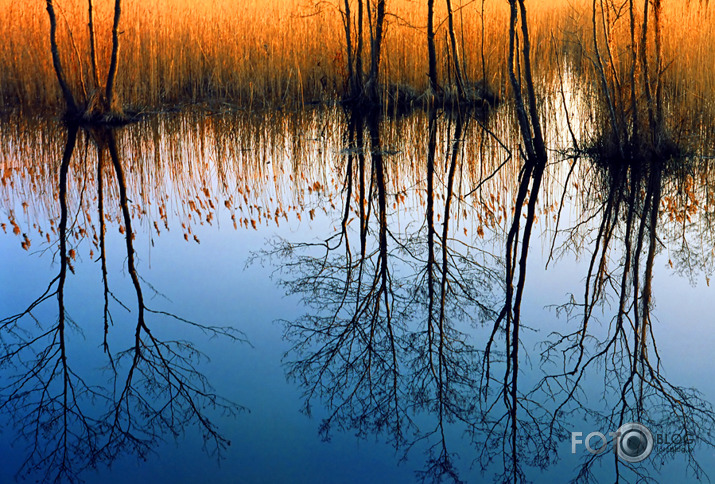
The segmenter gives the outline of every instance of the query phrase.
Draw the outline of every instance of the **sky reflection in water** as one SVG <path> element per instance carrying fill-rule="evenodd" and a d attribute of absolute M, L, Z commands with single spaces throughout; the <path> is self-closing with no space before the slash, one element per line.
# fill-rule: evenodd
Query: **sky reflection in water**
<path fill-rule="evenodd" d="M 452 474 L 466 481 L 512 476 L 509 422 L 517 418 L 517 461 L 528 480 L 550 482 L 577 477 L 589 455 L 582 448 L 571 456 L 569 431 L 614 431 L 621 414 L 618 400 L 632 368 L 647 376 L 625 394 L 624 423 L 640 413 L 654 432 L 687 401 L 694 405 L 663 430 L 682 434 L 682 422 L 695 426 L 698 464 L 712 475 L 714 450 L 701 442 L 713 435 L 708 404 L 715 392 L 709 373 L 709 279 L 713 261 L 709 170 L 695 163 L 687 175 L 665 167 L 659 177 L 661 200 L 652 282 L 655 302 L 646 343 L 648 359 L 631 365 L 633 313 L 628 309 L 623 329 L 614 332 L 625 246 L 623 239 L 630 206 L 639 222 L 650 185 L 644 182 L 634 203 L 628 203 L 633 174 L 579 160 L 574 168 L 555 154 L 545 176 L 529 255 L 522 321 L 519 387 L 520 407 L 515 416 L 499 394 L 505 379 L 504 326 L 497 328 L 489 356 L 484 353 L 503 304 L 505 232 L 510 225 L 520 166 L 506 149 L 513 146 L 514 132 L 499 115 L 489 120 L 471 119 L 463 126 L 443 115 L 434 125 L 434 185 L 430 192 L 426 167 L 430 127 L 426 114 L 376 125 L 332 111 L 300 115 L 232 116 L 166 116 L 110 133 L 79 131 L 67 180 L 68 242 L 64 259 L 57 243 L 60 230 L 59 172 L 68 132 L 55 125 L 18 125 L 3 132 L 2 187 L 2 318 L 23 311 L 67 265 L 64 299 L 68 327 L 65 348 L 78 385 L 99 386 L 101 398 L 80 400 L 80 408 L 94 419 L 100 453 L 69 453 L 64 462 L 87 481 L 166 480 L 189 482 L 208 476 L 218 482 L 414 481 L 416 472 L 428 479 Z M 147 308 L 182 318 L 146 312 L 145 341 L 188 342 L 207 356 L 176 367 L 177 373 L 208 379 L 216 394 L 236 404 L 234 417 L 209 407 L 189 411 L 173 423 L 177 444 L 164 424 L 151 427 L 147 460 L 138 462 L 132 446 L 110 447 L 112 402 L 121 401 L 133 357 L 138 311 L 128 250 L 136 251 L 136 273 Z M 576 383 L 566 375 L 539 386 L 544 376 L 562 373 L 576 364 L 586 280 L 599 228 L 615 193 L 623 205 L 610 219 L 613 230 L 600 294 L 609 304 L 594 307 L 586 338 L 584 363 L 615 336 L 613 348 Z M 42 476 L 48 433 L 40 430 L 36 449 L 13 427 L 36 408 L 40 397 L 32 396 L 25 407 L 3 406 L 3 481 L 11 478 L 35 449 L 30 476 Z M 104 303 L 97 209 L 97 159 L 102 152 L 110 321 L 107 334 L 108 353 L 103 351 Z M 635 469 L 663 481 L 682 477 L 688 454 L 667 455 L 662 447 Z M 115 135 L 125 179 L 134 236 L 127 250 L 127 229 L 111 153 L 103 149 Z M 230 441 L 219 468 L 210 443 L 204 453 L 198 416 L 210 418 L 218 433 Z M 29 341 L 43 332 L 28 314 L 17 323 L 27 334 L 3 327 L 5 344 Z M 46 332 L 59 322 L 56 295 L 32 311 Z M 33 351 L 4 361 L 2 381 L 7 386 Z M 612 480 L 616 466 L 611 452 L 594 462 L 594 476 Z M 556 342 L 555 332 L 575 335 L 555 348 L 550 362 L 540 362 L 544 342 Z M 564 202 L 555 247 L 556 258 L 545 271 L 563 195 Z M 158 363 L 145 374 L 163 383 L 167 368 Z M 677 394 L 681 387 L 696 387 L 703 395 Z M 570 302 L 574 297 L 570 320 L 558 307 Z M 630 277 L 624 299 L 628 308 L 633 301 Z M 432 242 L 425 212 L 434 211 Z M 550 413 L 566 400 L 562 413 L 552 420 Z M 444 222 L 449 220 L 447 244 L 442 243 Z M 646 265 L 645 248 L 641 253 L 641 278 Z M 51 384 L 53 393 L 62 396 L 62 385 Z M 110 353 L 118 371 L 107 369 Z M 619 463 L 622 476 L 636 476 Z M 118 361 L 118 353 L 127 350 L 127 361 Z M 455 168 L 451 192 L 449 180 L 452 162 Z M 643 224 L 645 245 L 650 225 Z M 137 414 L 136 426 L 147 422 Z"/>

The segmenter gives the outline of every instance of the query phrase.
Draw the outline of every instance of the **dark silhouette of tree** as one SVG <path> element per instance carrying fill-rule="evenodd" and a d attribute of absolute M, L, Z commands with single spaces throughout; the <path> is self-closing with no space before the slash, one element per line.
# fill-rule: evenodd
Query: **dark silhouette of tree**
<path fill-rule="evenodd" d="M 81 77 L 80 81 L 81 95 L 79 102 L 68 81 L 63 68 L 56 32 L 57 28 L 56 17 L 53 0 L 46 0 L 46 7 L 50 22 L 50 49 L 52 56 L 54 69 L 66 106 L 65 118 L 73 122 L 119 124 L 128 120 L 116 98 L 115 84 L 117 74 L 119 54 L 119 26 L 121 14 L 121 0 L 115 0 L 112 31 L 112 46 L 105 87 L 101 87 L 97 60 L 95 26 L 92 0 L 88 0 L 88 23 L 90 46 L 89 59 L 93 85 L 89 93 Z"/>
<path fill-rule="evenodd" d="M 502 455 L 504 472 L 496 477 L 503 482 L 521 482 L 526 479 L 522 467 L 526 464 L 544 467 L 551 462 L 555 449 L 555 441 L 546 439 L 541 431 L 545 409 L 519 390 L 521 331 L 521 306 L 526 284 L 527 260 L 536 212 L 536 206 L 547 161 L 547 154 L 537 104 L 537 98 L 532 75 L 530 43 L 526 8 L 522 0 L 510 0 L 510 13 L 508 71 L 521 141 L 523 165 L 520 171 L 513 215 L 507 234 L 505 257 L 505 302 L 499 315 L 495 320 L 491 336 L 487 342 L 484 357 L 484 388 L 483 395 L 485 407 L 486 439 L 479 459 L 485 468 L 498 455 Z M 487 390 L 493 377 L 492 368 L 493 348 L 500 334 L 504 335 L 505 350 L 504 375 L 500 390 L 492 400 Z M 517 36 L 521 47 L 521 53 L 517 52 Z M 500 411 L 500 401 L 504 407 L 504 413 Z M 516 34 L 519 24 L 521 35 Z"/>
<path fill-rule="evenodd" d="M 418 327 L 411 330 L 409 350 L 414 406 L 435 416 L 436 423 L 433 429 L 423 428 L 419 439 L 429 442 L 436 439 L 429 447 L 426 468 L 417 474 L 424 480 L 437 481 L 448 478 L 456 482 L 460 481 L 455 462 L 456 455 L 449 452 L 446 431 L 447 425 L 459 422 L 472 429 L 480 420 L 478 399 L 483 352 L 469 341 L 469 335 L 458 328 L 468 322 L 478 326 L 496 317 L 492 293 L 500 284 L 496 258 L 491 255 L 456 240 L 450 236 L 450 221 L 454 213 L 455 181 L 460 148 L 469 119 L 459 113 L 456 117 L 452 144 L 447 151 L 447 176 L 441 235 L 435 228 L 435 201 L 439 198 L 435 188 L 437 112 L 433 106 L 429 114 L 427 166 L 426 244 L 420 232 L 407 238 L 416 277 L 412 281 L 414 299 L 412 304 L 421 308 L 420 314 L 425 314 L 424 321 L 418 321 Z M 426 260 L 421 256 L 426 249 Z"/>
<path fill-rule="evenodd" d="M 538 387 L 559 401 L 550 426 L 555 427 L 561 414 L 584 413 L 602 428 L 616 429 L 626 422 L 639 422 L 662 433 L 682 435 L 704 445 L 714 445 L 715 415 L 711 404 L 696 390 L 675 385 L 666 378 L 656 342 L 651 312 L 654 305 L 652 285 L 654 261 L 660 243 L 657 233 L 663 188 L 669 178 L 677 176 L 682 159 L 640 161 L 629 165 L 597 158 L 598 170 L 597 186 L 606 196 L 583 216 L 590 219 L 600 214 L 600 222 L 597 227 L 582 300 L 574 298 L 559 308 L 577 323 L 577 330 L 567 334 L 556 333 L 544 346 L 542 358 L 556 362 L 563 371 L 547 375 Z M 673 442 L 666 446 L 654 446 L 654 456 L 642 465 L 633 465 L 614 460 L 617 479 L 652 479 L 648 471 L 678 453 L 685 454 L 689 468 L 698 480 L 705 475 L 694 455 L 694 446 L 684 448 Z M 601 394 L 610 407 L 607 412 L 588 404 L 582 389 L 583 385 L 591 385 L 599 373 L 603 380 Z M 600 454 L 585 459 L 576 480 L 580 482 L 595 482 L 592 467 L 600 459 L 614 457 Z M 615 303 L 615 310 L 609 321 L 601 325 L 607 328 L 605 334 L 590 329 L 601 314 L 608 319 L 611 298 Z M 617 267 L 611 267 L 613 252 L 622 251 Z M 573 231 L 584 227 L 580 223 Z"/>
<path fill-rule="evenodd" d="M 36 475 L 46 482 L 77 482 L 82 469 L 89 464 L 100 454 L 101 438 L 104 431 L 104 423 L 89 411 L 94 404 L 106 403 L 108 397 L 102 389 L 88 384 L 70 363 L 67 344 L 69 330 L 79 328 L 68 315 L 65 306 L 65 284 L 70 266 L 67 247 L 68 208 L 67 203 L 67 181 L 70 161 L 77 137 L 77 126 L 68 130 L 67 140 L 60 168 L 59 183 L 60 221 L 58 225 L 60 272 L 49 284 L 45 292 L 22 312 L 0 320 L 0 339 L 2 346 L 0 364 L 9 374 L 0 390 L 0 411 L 12 414 L 19 441 L 27 444 L 27 456 L 18 469 L 18 475 Z M 43 303 L 54 298 L 58 301 L 58 318 L 48 325 L 32 315 Z"/>

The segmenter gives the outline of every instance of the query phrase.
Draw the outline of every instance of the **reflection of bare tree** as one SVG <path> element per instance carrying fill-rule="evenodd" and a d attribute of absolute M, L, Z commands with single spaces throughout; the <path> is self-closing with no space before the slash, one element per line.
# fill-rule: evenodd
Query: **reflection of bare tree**
<path fill-rule="evenodd" d="M 319 243 L 295 243 L 281 239 L 266 255 L 279 258 L 285 275 L 282 283 L 290 294 L 299 294 L 312 311 L 296 321 L 286 321 L 286 338 L 293 343 L 287 371 L 305 390 L 305 410 L 309 412 L 316 399 L 324 403 L 329 411 L 321 426 L 321 435 L 328 439 L 332 427 L 356 431 L 359 436 L 384 432 L 396 447 L 402 446 L 405 455 L 418 444 L 428 449 L 427 464 L 418 475 L 428 480 L 460 479 L 447 442 L 447 425 L 457 422 L 470 427 L 476 419 L 477 372 L 482 359 L 459 326 L 493 317 L 489 295 L 498 281 L 497 272 L 477 261 L 494 261 L 493 257 L 449 236 L 459 151 L 465 127 L 463 118 L 457 118 L 447 162 L 447 182 L 441 232 L 435 228 L 436 203 L 440 197 L 435 187 L 437 114 L 432 112 L 429 126 L 427 200 L 426 222 L 413 233 L 398 233 L 388 228 L 387 187 L 384 171 L 385 160 L 377 118 L 367 120 L 371 169 L 366 183 L 363 138 L 364 120 L 355 114 L 348 125 L 346 156 L 345 205 L 340 232 Z M 434 424 L 416 425 L 415 414 L 425 411 L 435 416 Z M 354 232 L 349 227 L 353 211 L 361 220 Z M 351 247 L 350 240 L 357 230 L 360 247 Z M 358 192 L 357 207 L 353 207 L 353 193 Z"/>
<path fill-rule="evenodd" d="M 507 234 L 505 256 L 505 300 L 501 312 L 495 321 L 484 355 L 484 386 L 483 390 L 485 421 L 481 430 L 485 435 L 480 460 L 484 467 L 501 455 L 504 470 L 496 479 L 506 482 L 520 482 L 526 479 L 522 468 L 525 464 L 543 467 L 549 464 L 555 452 L 556 441 L 547 438 L 542 431 L 546 411 L 538 401 L 528 398 L 519 389 L 520 362 L 521 332 L 524 325 L 521 315 L 526 279 L 527 261 L 536 213 L 536 207 L 548 158 L 538 108 L 532 72 L 529 33 L 526 9 L 523 0 L 510 0 L 510 14 L 508 70 L 522 145 L 523 166 L 520 171 L 513 216 Z M 500 333 L 504 335 L 505 350 L 504 375 L 501 381 L 493 377 L 492 367 L 493 347 Z M 493 378 L 502 389 L 490 400 L 488 386 Z"/>
<path fill-rule="evenodd" d="M 69 263 L 66 234 L 68 221 L 67 180 L 70 160 L 75 146 L 78 129 L 73 127 L 69 130 L 59 174 L 59 199 L 60 203 L 59 244 L 60 272 L 50 283 L 46 291 L 22 312 L 0 321 L 0 336 L 2 343 L 0 366 L 14 374 L 3 379 L 0 401 L 0 410 L 12 414 L 21 439 L 28 442 L 28 455 L 17 474 L 39 474 L 43 481 L 77 481 L 80 470 L 99 456 L 104 423 L 88 412 L 89 405 L 108 401 L 103 389 L 89 385 L 69 364 L 67 346 L 67 330 L 74 325 L 64 306 L 65 285 Z M 45 325 L 32 314 L 42 303 L 56 296 L 58 304 L 58 318 L 53 324 Z M 28 319 L 32 320 L 36 328 L 25 324 Z M 78 468 L 76 462 L 82 463 Z"/>
<path fill-rule="evenodd" d="M 0 394 L 0 409 L 9 413 L 19 429 L 19 440 L 28 442 L 28 454 L 19 471 L 20 475 L 41 475 L 43 481 L 77 481 L 84 469 L 113 461 L 121 454 L 134 454 L 144 458 L 167 434 L 178 438 L 188 426 L 198 427 L 204 438 L 204 447 L 210 453 L 219 455 L 229 443 L 212 421 L 210 414 L 216 411 L 234 415 L 241 407 L 217 395 L 198 366 L 205 355 L 188 339 L 162 339 L 151 331 L 146 314 L 170 318 L 210 336 L 224 336 L 236 341 L 242 340 L 241 334 L 233 328 L 206 325 L 187 320 L 167 312 L 150 309 L 145 305 L 140 278 L 136 269 L 131 220 L 125 180 L 114 134 L 110 129 L 91 133 L 98 146 L 98 208 L 100 215 L 99 245 L 104 293 L 103 315 L 104 325 L 103 347 L 109 358 L 114 384 L 108 387 L 92 385 L 72 368 L 67 329 L 71 326 L 81 332 L 81 326 L 69 317 L 65 305 L 65 281 L 75 255 L 74 249 L 68 250 L 68 220 L 67 185 L 69 168 L 79 129 L 70 126 L 59 175 L 59 198 L 60 204 L 59 243 L 60 273 L 50 283 L 46 291 L 22 312 L 0 321 L 1 365 L 14 373 L 4 378 Z M 118 184 L 124 227 L 128 271 L 137 297 L 137 318 L 133 346 L 113 357 L 109 349 L 108 338 L 110 320 L 109 299 L 112 295 L 108 283 L 104 234 L 103 165 L 105 147 L 109 151 Z M 45 301 L 57 296 L 58 317 L 56 322 L 48 326 L 36 315 Z M 122 381 L 120 374 L 125 371 L 127 377 Z"/>
<path fill-rule="evenodd" d="M 233 328 L 201 325 L 166 312 L 153 310 L 146 306 L 139 276 L 136 270 L 133 242 L 134 233 L 132 229 L 125 180 L 113 131 L 106 131 L 106 142 L 114 168 L 119 189 L 119 199 L 124 223 L 128 271 L 136 294 L 137 304 L 137 321 L 134 333 L 134 345 L 129 349 L 119 353 L 117 364 L 121 366 L 122 361 L 129 360 L 130 364 L 124 384 L 119 386 L 119 390 L 105 418 L 108 425 L 106 444 L 103 449 L 111 459 L 124 452 L 144 456 L 149 453 L 159 437 L 166 433 L 179 436 L 187 425 L 197 425 L 203 436 L 205 449 L 210 452 L 220 454 L 230 442 L 222 435 L 205 411 L 209 408 L 233 415 L 240 407 L 214 393 L 208 380 L 196 367 L 205 356 L 189 340 L 162 340 L 153 334 L 145 318 L 147 313 L 165 316 L 197 328 L 211 336 L 224 336 L 237 341 L 241 339 L 240 333 Z"/>
<path fill-rule="evenodd" d="M 320 397 L 332 411 L 321 424 L 321 435 L 327 438 L 333 425 L 354 429 L 361 435 L 386 431 L 392 436 L 396 445 L 403 442 L 405 428 L 410 426 L 399 365 L 401 346 L 399 339 L 403 330 L 397 310 L 402 305 L 393 289 L 393 282 L 388 260 L 389 254 L 383 155 L 378 127 L 370 127 L 371 155 L 368 183 L 365 176 L 364 120 L 356 117 L 351 120 L 348 135 L 348 170 L 346 174 L 346 203 L 341 232 L 321 243 L 293 244 L 281 241 L 272 252 L 286 258 L 285 270 L 292 278 L 283 282 L 289 292 L 303 294 L 305 303 L 318 310 L 286 326 L 286 337 L 295 342 L 292 353 L 301 357 L 289 364 L 289 374 L 301 383 L 305 390 L 305 411 L 310 412 L 313 400 Z M 360 245 L 357 255 L 352 252 L 349 241 L 348 220 L 355 184 L 358 192 L 357 211 L 360 215 Z M 377 246 L 372 246 L 368 237 L 373 209 L 377 220 Z"/>
<path fill-rule="evenodd" d="M 458 421 L 471 428 L 477 419 L 476 395 L 478 391 L 481 362 L 481 352 L 468 341 L 469 337 L 462 329 L 470 323 L 481 323 L 495 317 L 492 307 L 491 293 L 499 284 L 498 272 L 490 267 L 497 261 L 481 250 L 454 239 L 450 234 L 450 221 L 454 213 L 455 183 L 460 147 L 469 117 L 460 113 L 456 116 L 452 144 L 448 152 L 441 235 L 435 228 L 435 203 L 439 198 L 435 187 L 437 112 L 432 108 L 429 118 L 429 134 L 427 162 L 426 242 L 421 233 L 407 235 L 415 276 L 412 281 L 414 300 L 424 317 L 410 333 L 408 353 L 411 363 L 414 406 L 435 416 L 436 422 L 431 430 L 423 428 L 420 436 L 421 440 L 432 441 L 426 468 L 419 473 L 422 478 L 437 481 L 446 476 L 459 481 L 453 455 L 447 450 L 446 425 Z M 451 119 L 447 131 L 451 135 Z"/>
<path fill-rule="evenodd" d="M 651 314 L 653 306 L 652 281 L 655 256 L 660 243 L 657 232 L 663 187 L 674 166 L 684 160 L 656 160 L 635 159 L 630 163 L 605 163 L 600 167 L 602 191 L 607 195 L 593 210 L 602 217 L 597 228 L 582 302 L 573 301 L 563 307 L 572 318 L 579 321 L 578 330 L 567 334 L 558 334 L 545 345 L 543 358 L 559 362 L 564 371 L 544 377 L 540 388 L 560 398 L 552 422 L 553 427 L 561 414 L 577 411 L 586 411 L 603 427 L 616 429 L 628 421 L 640 422 L 661 433 L 677 434 L 707 445 L 714 445 L 715 413 L 710 403 L 704 400 L 696 390 L 676 386 L 665 377 L 655 339 Z M 689 467 L 698 478 L 704 472 L 694 457 L 693 446 L 680 448 L 672 444 L 668 446 L 655 446 L 656 456 L 647 467 L 615 462 L 616 477 L 622 476 L 624 466 L 639 478 L 646 479 L 653 460 L 657 461 L 681 452 L 687 455 Z M 610 410 L 600 412 L 587 406 L 583 386 L 594 379 L 593 372 L 603 372 L 603 397 L 613 404 Z M 611 319 L 605 334 L 599 334 L 590 323 L 598 317 L 599 309 L 607 314 L 607 302 L 611 294 L 615 302 L 615 314 Z M 594 479 L 592 468 L 598 456 L 592 456 L 584 461 L 578 478 L 586 482 Z M 619 247 L 622 251 L 619 265 L 611 267 L 611 255 Z"/>
<path fill-rule="evenodd" d="M 559 370 L 546 376 L 536 389 L 556 398 L 558 404 L 551 421 L 551 429 L 557 427 L 562 414 L 578 413 L 589 414 L 599 427 L 615 430 L 628 421 L 640 422 L 661 433 L 678 434 L 712 446 L 715 418 L 712 406 L 697 391 L 673 385 L 664 375 L 656 342 L 651 311 L 654 305 L 652 284 L 655 256 L 663 242 L 659 237 L 658 228 L 663 202 L 669 202 L 666 188 L 679 172 L 687 171 L 690 163 L 684 155 L 685 145 L 673 135 L 681 129 L 671 129 L 663 101 L 660 2 L 643 2 L 641 25 L 637 25 L 633 2 L 624 5 L 629 15 L 621 17 L 629 26 L 631 41 L 620 50 L 609 38 L 610 29 L 620 20 L 598 11 L 594 0 L 592 12 L 594 65 L 599 83 L 598 109 L 600 117 L 595 138 L 584 151 L 575 150 L 593 163 L 597 174 L 596 193 L 587 198 L 582 219 L 577 225 L 565 231 L 569 240 L 575 240 L 594 220 L 598 220 L 582 298 L 574 298 L 562 307 L 577 324 L 574 332 L 554 334 L 544 345 L 543 359 L 558 363 Z M 649 479 L 648 470 L 661 465 L 665 457 L 681 451 L 696 477 L 702 476 L 702 470 L 694 457 L 692 446 L 678 448 L 671 446 L 656 446 L 647 466 L 627 464 L 614 460 L 616 480 L 634 477 L 640 481 Z M 587 405 L 588 393 L 584 391 L 602 371 L 603 384 L 599 396 L 611 407 L 604 411 Z M 602 455 L 590 457 L 584 461 L 576 480 L 594 480 L 593 465 Z M 602 331 L 593 324 L 601 314 L 611 319 Z M 616 71 L 624 59 L 629 72 L 620 81 Z M 617 266 L 613 267 L 613 253 L 619 251 Z M 638 28 L 642 37 L 639 43 L 635 41 Z M 651 39 L 654 56 L 649 55 Z M 614 310 L 607 305 L 612 299 Z M 603 31 L 596 23 L 603 22 Z"/>

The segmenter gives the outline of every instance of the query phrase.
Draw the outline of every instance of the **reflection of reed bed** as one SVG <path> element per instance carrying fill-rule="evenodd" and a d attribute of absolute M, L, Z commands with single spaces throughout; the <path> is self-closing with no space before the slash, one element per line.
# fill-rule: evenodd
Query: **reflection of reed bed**
<path fill-rule="evenodd" d="M 119 98 L 130 109 L 200 102 L 227 102 L 250 108 L 281 105 L 298 106 L 308 103 L 335 99 L 344 93 L 346 78 L 345 38 L 339 9 L 345 8 L 342 1 L 308 4 L 300 0 L 269 2 L 254 0 L 237 6 L 232 2 L 187 2 L 176 0 L 155 4 L 135 1 L 123 1 L 121 28 L 121 50 L 117 84 Z M 60 105 L 61 99 L 49 51 L 47 13 L 42 2 L 25 5 L 7 0 L 0 2 L 4 43 L 0 48 L 3 69 L 0 75 L 0 97 L 5 105 L 43 107 Z M 666 2 L 663 8 L 663 54 L 674 101 L 692 103 L 706 99 L 715 87 L 711 65 L 715 65 L 709 43 L 713 35 L 712 7 L 698 7 L 695 2 Z M 488 0 L 481 2 L 453 2 L 455 33 L 466 79 L 473 83 L 484 79 L 499 92 L 505 92 L 508 13 L 508 3 Z M 590 39 L 590 1 L 560 2 L 528 5 L 535 74 L 538 78 L 552 78 L 556 67 L 555 47 L 587 70 L 593 57 Z M 381 67 L 384 86 L 403 86 L 419 94 L 427 88 L 426 2 L 399 1 L 387 3 L 387 27 Z M 57 2 L 58 36 L 61 57 L 71 85 L 79 91 L 81 83 L 90 85 L 89 40 L 85 2 Z M 454 85 L 454 65 L 449 56 L 445 3 L 435 2 L 435 41 L 440 85 Z M 104 77 L 111 47 L 112 1 L 94 1 L 99 75 Z M 622 17 L 611 33 L 612 45 L 629 45 Z M 611 20 L 616 15 L 605 9 Z"/>
<path fill-rule="evenodd" d="M 194 228 L 201 225 L 215 226 L 220 222 L 244 229 L 308 222 L 324 210 L 337 220 L 345 201 L 345 172 L 348 155 L 359 148 L 347 145 L 345 118 L 340 110 L 313 110 L 292 114 L 266 113 L 261 115 L 188 113 L 155 117 L 120 130 L 117 137 L 125 168 L 132 215 L 141 220 L 139 227 L 160 234 L 180 229 L 187 241 L 198 242 Z M 16 232 L 21 242 L 34 249 L 53 232 L 58 212 L 55 190 L 65 131 L 55 122 L 17 118 L 2 134 L 1 169 L 2 228 L 9 233 Z M 513 211 L 513 194 L 519 168 L 516 155 L 518 141 L 508 116 L 495 116 L 486 122 L 471 120 L 462 134 L 454 181 L 452 232 L 480 238 L 493 233 L 501 234 Z M 413 116 L 381 123 L 380 130 L 389 211 L 394 214 L 391 224 L 422 218 L 427 201 L 426 165 L 428 116 L 417 111 Z M 546 171 L 536 221 L 547 229 L 555 226 L 559 206 L 565 205 L 561 229 L 599 193 L 592 189 L 587 168 L 581 163 L 570 176 L 571 164 L 555 163 Z M 78 223 L 70 227 L 76 240 L 87 235 L 93 241 L 97 233 L 96 202 L 96 148 L 90 132 L 80 132 L 68 182 L 68 202 L 78 213 Z M 456 120 L 444 114 L 437 122 L 435 161 L 436 222 L 440 223 Z M 712 176 L 705 163 L 697 169 L 699 183 L 693 184 L 699 194 Z M 674 212 L 687 205 L 692 220 L 700 218 L 683 197 L 673 195 L 671 205 Z M 115 207 L 118 193 L 107 180 L 105 192 L 105 207 Z M 121 228 L 119 213 L 106 208 L 107 218 Z M 555 117 L 546 124 L 555 137 L 561 121 Z M 352 204 L 350 217 L 358 218 L 357 203 Z M 586 199 L 571 199 L 573 193 L 587 193 Z M 700 202 L 699 209 L 707 211 L 711 205 Z M 362 147 L 369 163 L 371 149 Z M 566 181 L 568 197 L 563 196 Z"/>
<path fill-rule="evenodd" d="M 180 224 L 187 241 L 195 238 L 191 227 L 216 223 L 228 210 L 234 226 L 248 228 L 311 220 L 320 211 L 339 211 L 343 205 L 346 157 L 357 148 L 346 145 L 343 114 L 337 110 L 317 110 L 299 114 L 229 115 L 208 116 L 191 113 L 153 118 L 141 123 L 123 128 L 117 135 L 120 152 L 124 160 L 132 214 L 143 220 L 144 226 L 162 234 Z M 39 231 L 45 238 L 48 223 L 56 219 L 58 211 L 54 191 L 57 181 L 57 164 L 66 134 L 57 123 L 23 123 L 18 117 L 15 132 L 3 131 L 2 177 L 3 224 L 11 231 L 17 230 L 35 240 Z M 507 188 L 517 169 L 515 163 L 507 163 L 499 170 L 495 169 L 507 160 L 507 154 L 494 138 L 482 132 L 475 122 L 462 138 L 471 140 L 463 145 L 455 186 L 462 199 L 454 205 L 466 225 L 460 228 L 476 233 L 497 225 L 506 217 Z M 426 128 L 427 116 L 417 115 L 403 120 L 382 124 L 382 153 L 385 160 L 387 191 L 392 211 L 420 210 L 426 202 L 424 154 L 427 148 L 422 134 Z M 91 131 L 80 131 L 76 152 L 69 169 L 68 194 L 70 205 L 79 208 L 80 221 L 73 229 L 95 235 L 96 185 L 96 148 Z M 454 121 L 444 117 L 439 123 L 437 159 L 445 165 L 454 130 Z M 117 195 L 110 183 L 105 183 L 106 207 L 115 204 Z M 476 206 L 484 213 L 472 222 L 462 215 Z M 488 180 L 474 193 L 467 195 L 488 175 Z M 371 151 L 364 147 L 360 150 L 370 159 Z M 444 183 L 438 182 L 437 193 L 444 190 Z M 509 129 L 495 122 L 494 129 Z M 119 223 L 116 214 L 106 216 Z"/>
<path fill-rule="evenodd" d="M 591 220 L 602 221 L 608 212 L 608 225 L 615 235 L 609 236 L 609 240 L 622 241 L 627 231 L 627 215 L 629 211 L 633 212 L 632 225 L 646 218 L 645 230 L 648 234 L 652 230 L 657 238 L 656 254 L 665 251 L 668 265 L 693 282 L 704 276 L 708 284 L 715 265 L 712 248 L 715 237 L 715 226 L 713 216 L 715 204 L 715 181 L 711 164 L 701 158 L 690 156 L 628 166 L 616 162 L 607 164 L 600 160 L 584 164 L 578 178 L 585 188 L 579 195 L 581 210 L 570 227 L 565 227 L 564 233 L 575 248 L 580 245 L 572 242 L 594 239 L 598 233 L 598 226 L 585 222 Z M 623 249 L 622 242 L 613 242 L 614 248 L 602 245 L 604 251 L 617 253 Z M 658 199 L 657 214 L 653 214 L 654 199 Z M 636 240 L 637 231 L 632 228 L 630 238 Z"/>

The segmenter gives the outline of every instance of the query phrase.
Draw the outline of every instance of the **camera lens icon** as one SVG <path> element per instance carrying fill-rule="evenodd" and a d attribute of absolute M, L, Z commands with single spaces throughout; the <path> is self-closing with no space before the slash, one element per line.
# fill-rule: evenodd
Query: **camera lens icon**
<path fill-rule="evenodd" d="M 622 461 L 630 463 L 637 463 L 642 461 L 648 457 L 652 451 L 654 442 L 653 437 L 649 429 L 643 425 L 638 423 L 626 423 L 618 429 L 618 434 L 617 452 L 618 456 Z"/>

